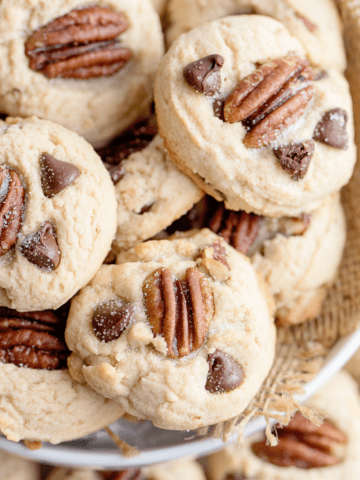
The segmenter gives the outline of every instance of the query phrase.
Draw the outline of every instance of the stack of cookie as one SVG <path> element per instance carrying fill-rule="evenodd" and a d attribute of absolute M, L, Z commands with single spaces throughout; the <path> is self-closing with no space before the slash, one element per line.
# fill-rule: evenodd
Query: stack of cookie
<path fill-rule="evenodd" d="M 258 15 L 235 15 L 201 25 L 178 38 L 163 58 L 163 41 L 159 17 L 149 0 L 104 0 L 85 6 L 78 0 L 64 0 L 46 5 L 40 0 L 5 1 L 0 5 L 0 47 L 4 60 L 0 66 L 0 109 L 8 118 L 0 123 L 1 215 L 0 320 L 0 429 L 10 440 L 45 440 L 55 443 L 95 431 L 126 413 L 168 429 L 188 430 L 217 423 L 240 415 L 259 390 L 272 365 L 276 345 L 275 317 L 279 325 L 295 324 L 314 317 L 319 312 L 329 284 L 333 283 L 345 243 L 345 223 L 338 190 L 349 180 L 355 163 L 351 99 L 342 72 L 345 66 L 337 18 L 330 6 L 329 21 L 336 33 L 333 40 L 336 61 L 321 55 L 330 28 L 319 23 L 319 41 L 300 41 L 302 35 L 288 23 L 291 33 L 279 20 L 290 17 L 285 2 L 277 2 L 276 20 L 267 16 L 275 3 L 241 2 Z M 296 18 L 304 28 L 314 27 L 312 15 L 304 17 L 301 11 Z M 151 109 L 155 74 L 155 114 Z M 34 403 L 41 404 L 42 418 L 33 407 Z"/>

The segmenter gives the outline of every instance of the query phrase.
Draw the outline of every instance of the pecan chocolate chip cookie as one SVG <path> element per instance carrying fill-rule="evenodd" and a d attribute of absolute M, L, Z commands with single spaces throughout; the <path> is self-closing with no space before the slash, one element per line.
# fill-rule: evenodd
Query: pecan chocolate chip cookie
<path fill-rule="evenodd" d="M 103 398 L 87 387 L 78 384 L 70 377 L 66 362 L 70 353 L 64 341 L 64 334 L 68 309 L 68 305 L 56 311 L 49 310 L 34 312 L 20 312 L 6 308 L 0 308 L 0 395 L 2 399 L 0 407 L 0 432 L 13 441 L 25 440 L 48 441 L 56 443 L 77 438 L 92 433 L 116 420 L 123 414 L 123 410 L 119 404 Z M 2 476 L 0 463 L 0 478 L 8 478 Z"/>
<path fill-rule="evenodd" d="M 331 0 L 319 0 L 315 2 L 308 0 L 227 0 L 223 1 L 213 0 L 171 0 L 169 7 L 170 28 L 166 32 L 167 41 L 171 43 L 182 34 L 206 22 L 230 15 L 256 14 L 269 16 L 278 20 L 284 24 L 291 34 L 298 38 L 305 50 L 312 64 L 324 68 L 329 68 L 344 72 L 346 64 L 346 60 L 342 36 L 341 34 L 342 28 L 338 13 Z"/>
<path fill-rule="evenodd" d="M 190 429 L 219 422 L 241 413 L 257 391 L 272 364 L 275 344 L 275 331 L 272 314 L 273 304 L 261 281 L 246 258 L 208 230 L 202 230 L 186 238 L 145 242 L 119 255 L 117 265 L 103 266 L 93 280 L 73 299 L 66 330 L 66 342 L 72 352 L 70 359 L 74 366 L 70 371 L 73 376 L 85 382 L 98 392 L 119 402 L 131 415 L 152 421 L 156 426 L 169 429 Z M 99 325 L 102 332 L 107 331 L 105 335 L 99 335 Z"/>
<path fill-rule="evenodd" d="M 148 106 L 152 99 L 152 85 L 158 63 L 163 53 L 163 40 L 159 18 L 150 0 L 109 0 L 85 3 L 80 0 L 71 0 L 58 4 L 37 0 L 29 6 L 26 0 L 21 0 L 15 5 L 3 2 L 0 7 L 0 52 L 3 58 L 0 68 L 0 110 L 4 113 L 15 116 L 35 115 L 58 123 L 80 134 L 95 146 L 101 146 L 129 126 Z M 8 21 L 12 17 L 11 28 Z"/>
<path fill-rule="evenodd" d="M 82 469 L 77 470 L 73 469 L 55 469 L 46 480 L 151 480 L 183 480 L 185 476 L 188 480 L 205 480 L 205 475 L 203 470 L 198 463 L 190 458 L 183 458 L 180 460 L 176 460 L 138 469 L 131 469 L 119 471 L 104 471 L 98 472 Z"/>
<path fill-rule="evenodd" d="M 0 301 L 0 305 L 22 311 L 32 311 L 59 308 L 92 278 L 108 253 L 116 227 L 116 202 L 113 184 L 101 160 L 89 144 L 75 133 L 51 122 L 34 118 L 22 119 L 9 117 L 6 121 L 0 121 Z"/>
<path fill-rule="evenodd" d="M 150 144 L 149 127 L 143 126 L 136 130 L 139 134 L 129 138 L 129 135 L 125 136 L 122 143 L 119 138 L 111 153 L 110 149 L 103 149 L 101 153 L 107 167 L 115 185 L 115 191 L 117 202 L 117 229 L 112 246 L 112 250 L 117 253 L 152 237 L 157 234 L 186 212 L 204 195 L 194 182 L 185 175 L 171 162 L 164 148 L 162 139 L 157 135 Z M 151 127 L 152 132 L 155 127 Z"/>
<path fill-rule="evenodd" d="M 328 69 L 327 76 L 318 76 L 313 64 L 308 59 L 300 42 L 286 30 L 284 26 L 272 18 L 259 15 L 243 16 L 239 15 L 209 22 L 181 36 L 171 47 L 162 60 L 155 83 L 155 100 L 158 117 L 159 132 L 173 162 L 210 195 L 220 201 L 224 201 L 227 208 L 276 217 L 283 215 L 296 216 L 320 207 L 323 197 L 339 190 L 350 178 L 355 163 L 355 147 L 353 138 L 352 106 L 346 79 L 337 71 Z"/>
<path fill-rule="evenodd" d="M 278 431 L 279 444 L 274 448 L 267 444 L 263 434 L 258 434 L 247 440 L 238 448 L 231 446 L 220 452 L 210 456 L 208 460 L 210 480 L 223 480 L 243 475 L 247 479 L 264 478 L 270 480 L 305 480 L 311 478 L 322 480 L 336 480 L 342 478 L 352 480 L 357 480 L 360 469 L 360 460 L 358 455 L 360 427 L 360 400 L 357 385 L 346 371 L 340 371 L 318 391 L 313 396 L 305 405 L 323 413 L 327 417 L 321 426 L 316 426 L 304 418 L 301 413 L 297 412 L 288 425 Z"/>

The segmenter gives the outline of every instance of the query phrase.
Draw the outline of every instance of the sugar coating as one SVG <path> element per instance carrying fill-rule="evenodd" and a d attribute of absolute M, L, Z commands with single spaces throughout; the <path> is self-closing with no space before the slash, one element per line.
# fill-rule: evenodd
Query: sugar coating
<path fill-rule="evenodd" d="M 12 364 L 4 364 L 0 363 L 0 393 L 1 397 L 0 410 L 0 430 L 8 439 L 16 442 L 23 439 L 45 441 L 56 444 L 65 441 L 73 440 L 94 432 L 116 421 L 124 412 L 120 405 L 99 395 L 86 386 L 81 385 L 71 378 L 68 370 L 40 370 L 18 367 Z"/>
<path fill-rule="evenodd" d="M 51 122 L 32 117 L 27 119 L 9 119 L 0 122 L 0 165 L 7 164 L 16 168 L 23 178 L 27 197 L 26 202 L 25 219 L 19 233 L 16 246 L 0 258 L 0 305 L 13 308 L 19 311 L 32 311 L 58 308 L 74 295 L 78 290 L 88 283 L 100 267 L 110 248 L 116 226 L 116 204 L 114 188 L 109 175 L 100 158 L 86 141 L 75 133 Z M 26 236 L 35 233 L 44 221 L 49 221 L 54 225 L 61 256 L 59 267 L 52 271 L 42 270 L 28 261 L 20 251 L 19 247 Z M 40 157 L 45 151 L 59 160 L 71 163 L 80 169 L 80 175 L 73 183 L 51 198 L 45 196 L 41 186 Z"/>
<path fill-rule="evenodd" d="M 153 236 L 170 225 L 189 210 L 204 195 L 194 182 L 181 172 L 171 161 L 165 151 L 161 137 L 157 136 L 148 147 L 139 152 L 131 154 L 123 164 L 125 169 L 125 175 L 115 186 L 117 202 L 117 229 L 112 248 L 116 253 L 129 248 Z M 151 210 L 141 213 L 142 207 L 151 205 Z"/>
<path fill-rule="evenodd" d="M 17 456 L 11 454 L 5 451 L 0 451 L 0 479 L 7 480 L 37 480 L 39 477 L 39 469 L 37 464 Z"/>
<path fill-rule="evenodd" d="M 208 193 L 219 200 L 223 200 L 228 209 L 250 211 L 268 216 L 295 215 L 318 208 L 321 204 L 323 197 L 338 190 L 349 180 L 354 166 L 356 149 L 353 140 L 352 106 L 347 83 L 343 76 L 333 70 L 328 70 L 328 77 L 314 82 L 315 93 L 300 119 L 281 133 L 272 145 L 258 149 L 246 148 L 243 142 L 246 132 L 245 127 L 239 122 L 232 124 L 224 122 L 214 115 L 212 104 L 218 96 L 228 96 L 241 80 L 254 71 L 256 62 L 282 57 L 291 52 L 304 56 L 304 51 L 299 41 L 288 32 L 282 24 L 271 18 L 258 15 L 241 15 L 209 22 L 181 36 L 171 47 L 162 60 L 155 83 L 155 99 L 160 133 L 174 163 Z M 325 112 L 338 107 L 343 109 L 349 114 L 346 129 L 349 141 L 348 150 L 340 150 L 315 141 L 315 151 L 304 179 L 296 182 L 280 165 L 272 150 L 274 146 L 300 142 L 311 139 L 316 126 Z M 203 57 L 215 53 L 222 55 L 225 60 L 221 71 L 221 92 L 211 99 L 195 91 L 184 79 L 183 70 L 186 65 Z"/>
<path fill-rule="evenodd" d="M 335 194 L 334 196 L 325 200 L 323 205 L 311 214 L 310 224 L 302 235 L 287 236 L 279 234 L 272 239 L 265 241 L 262 249 L 251 256 L 251 261 L 257 272 L 261 274 L 275 300 L 277 309 L 276 316 L 281 317 L 282 324 L 292 324 L 299 323 L 314 317 L 319 313 L 328 289 L 334 281 L 341 260 L 346 238 L 346 226 L 344 212 L 340 202 L 339 195 Z"/>
<path fill-rule="evenodd" d="M 222 451 L 210 456 L 208 460 L 210 480 L 225 480 L 228 473 L 239 473 L 244 475 L 248 478 L 263 478 L 269 480 L 286 480 L 290 479 L 299 480 L 336 480 L 340 479 L 357 480 L 359 475 L 360 465 L 359 449 L 360 445 L 360 402 L 358 386 L 348 373 L 343 370 L 337 373 L 306 402 L 306 406 L 312 408 L 328 417 L 347 437 L 347 443 L 343 460 L 339 464 L 328 467 L 305 469 L 294 467 L 280 467 L 261 460 L 253 453 L 250 447 L 252 443 L 263 439 L 262 434 L 258 434 L 243 443 L 239 449 L 233 446 L 228 447 Z"/>
<path fill-rule="evenodd" d="M 183 480 L 185 476 L 189 480 L 205 480 L 205 475 L 203 470 L 198 463 L 190 458 L 183 458 L 180 460 L 176 460 L 158 464 L 142 468 L 141 471 L 143 477 L 154 480 Z M 85 469 L 74 469 L 56 468 L 46 480 L 98 480 L 99 476 L 96 472 Z"/>
<path fill-rule="evenodd" d="M 322 68 L 330 68 L 343 72 L 346 67 L 346 58 L 342 35 L 342 27 L 338 12 L 331 0 L 319 0 L 315 2 L 310 0 L 190 0 L 171 0 L 168 8 L 171 26 L 166 33 L 166 39 L 170 44 L 182 34 L 208 21 L 230 15 L 235 15 L 248 8 L 252 9 L 253 13 L 272 17 L 283 23 L 292 35 L 298 38 L 312 63 Z M 306 25 L 306 19 L 316 28 L 311 31 Z"/>
<path fill-rule="evenodd" d="M 258 390 L 273 363 L 275 342 L 275 331 L 272 314 L 273 308 L 272 300 L 247 258 L 224 243 L 228 262 L 231 267 L 230 277 L 226 281 L 215 280 L 208 271 L 204 270 L 214 297 L 215 312 L 205 341 L 201 348 L 180 359 L 167 358 L 165 340 L 160 336 L 153 337 L 145 308 L 142 288 L 146 277 L 160 267 L 167 267 L 176 278 L 182 278 L 187 268 L 196 266 L 196 257 L 203 248 L 219 240 L 218 236 L 205 229 L 191 236 L 174 240 L 148 241 L 120 255 L 117 261 L 126 262 L 115 265 L 103 266 L 93 280 L 73 299 L 65 334 L 67 344 L 72 352 L 70 358 L 76 367 L 70 371 L 77 378 L 86 382 L 99 393 L 120 403 L 130 415 L 143 419 L 148 419 L 160 428 L 186 430 L 220 422 L 241 413 Z M 108 343 L 100 342 L 94 334 L 91 324 L 94 309 L 98 304 L 116 298 L 134 304 L 134 314 L 130 325 L 119 338 Z M 217 349 L 222 350 L 242 366 L 245 376 L 243 383 L 237 388 L 223 394 L 214 394 L 204 389 L 208 372 L 207 356 Z"/>
<path fill-rule="evenodd" d="M 20 0 L 15 3 L 11 2 L 0 2 L 0 53 L 2 60 L 0 67 L 0 111 L 12 115 L 26 116 L 35 115 L 58 123 L 80 134 L 97 148 L 132 124 L 152 100 L 154 75 L 163 52 L 163 37 L 158 15 L 149 0 L 100 0 L 97 4 L 109 7 L 124 14 L 129 23 L 128 29 L 119 36 L 121 43 L 132 51 L 132 58 L 125 67 L 112 76 L 82 80 L 76 79 L 49 79 L 42 74 L 29 68 L 29 61 L 25 54 L 24 44 L 33 31 L 75 8 L 84 7 L 84 0 L 69 0 L 50 2 L 43 0 Z"/>

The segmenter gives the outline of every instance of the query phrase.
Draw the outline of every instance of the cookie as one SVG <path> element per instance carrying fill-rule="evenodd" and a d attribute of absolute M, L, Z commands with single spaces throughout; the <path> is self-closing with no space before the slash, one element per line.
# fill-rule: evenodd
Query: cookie
<path fill-rule="evenodd" d="M 51 122 L 32 117 L 27 119 L 9 119 L 0 122 L 1 229 L 0 270 L 0 305 L 22 311 L 32 311 L 58 308 L 90 281 L 100 267 L 110 248 L 116 226 L 116 203 L 114 187 L 101 160 L 88 143 L 75 133 Z"/>
<path fill-rule="evenodd" d="M 3 1 L 0 7 L 0 54 L 2 59 L 0 67 L 0 111 L 15 116 L 35 115 L 58 123 L 82 135 L 94 146 L 100 146 L 130 125 L 152 101 L 154 76 L 163 51 L 163 39 L 159 18 L 150 0 L 103 0 L 85 6 L 81 0 L 67 0 L 55 3 L 51 2 L 21 0 L 15 4 Z M 60 51 L 58 45 L 64 45 Z"/>
<path fill-rule="evenodd" d="M 110 172 L 114 182 L 117 202 L 117 229 L 111 249 L 116 253 L 128 249 L 145 240 L 149 239 L 168 226 L 175 220 L 180 217 L 186 212 L 204 195 L 194 182 L 181 172 L 168 157 L 164 148 L 162 139 L 157 135 L 149 145 L 141 150 L 140 146 L 146 144 L 145 135 L 136 137 L 139 150 L 126 157 L 118 163 L 109 167 Z M 131 151 L 128 146 L 129 142 L 123 147 Z M 117 161 L 120 154 L 118 149 Z M 117 148 L 121 148 L 119 143 Z"/>
<path fill-rule="evenodd" d="M 78 379 L 82 377 L 94 390 L 119 402 L 130 415 L 151 421 L 159 428 L 186 430 L 220 422 L 241 413 L 258 390 L 274 361 L 275 331 L 272 314 L 273 304 L 263 284 L 246 258 L 220 240 L 218 236 L 206 229 L 185 239 L 144 242 L 118 256 L 121 264 L 103 266 L 93 280 L 73 299 L 66 330 L 66 342 L 72 352 L 70 358 L 77 367 L 72 373 Z"/>
<path fill-rule="evenodd" d="M 316 2 L 308 0 L 205 0 L 171 0 L 168 8 L 171 26 L 166 33 L 167 41 L 171 44 L 180 35 L 206 22 L 230 15 L 249 14 L 258 14 L 272 17 L 283 23 L 292 35 L 298 38 L 312 63 L 320 68 L 329 68 L 343 72 L 346 67 L 346 58 L 342 34 L 342 27 L 337 10 L 331 0 L 320 0 Z"/>
<path fill-rule="evenodd" d="M 108 471 L 98 472 L 82 469 L 65 469 L 63 468 L 55 469 L 46 480 L 120 480 L 125 478 L 131 480 L 183 480 L 184 476 L 190 480 L 205 480 L 205 476 L 201 467 L 196 461 L 188 458 L 183 459 L 150 466 L 139 469 L 129 469 L 129 470 L 106 472 Z"/>
<path fill-rule="evenodd" d="M 3 307 L 0 311 L 0 396 L 2 400 L 0 407 L 0 431 L 11 441 L 27 440 L 44 441 L 55 443 L 72 440 L 94 432 L 112 423 L 125 413 L 120 405 L 99 395 L 89 388 L 78 383 L 72 379 L 66 366 L 66 362 L 69 352 L 64 342 L 64 334 L 67 311 L 48 311 L 20 313 Z"/>
<path fill-rule="evenodd" d="M 165 12 L 168 1 L 169 0 L 151 0 L 153 5 L 155 9 L 159 14 L 159 15 L 163 15 Z"/>
<path fill-rule="evenodd" d="M 360 459 L 358 453 L 360 445 L 360 399 L 357 385 L 347 372 L 340 371 L 314 394 L 312 398 L 307 402 L 307 406 L 322 412 L 326 415 L 326 419 L 321 427 L 316 427 L 308 421 L 298 412 L 287 427 L 278 430 L 279 442 L 278 447 L 272 447 L 266 444 L 263 434 L 258 434 L 248 439 L 238 448 L 231 446 L 209 457 L 209 472 L 211 480 L 225 480 L 225 478 L 263 478 L 269 480 L 306 480 L 310 479 L 329 480 L 347 479 L 354 480 L 358 478 L 360 467 Z"/>
<path fill-rule="evenodd" d="M 352 106 L 347 83 L 342 75 L 333 70 L 328 70 L 326 76 L 316 74 L 306 60 L 303 48 L 298 40 L 289 34 L 285 27 L 274 19 L 258 15 L 242 15 L 209 22 L 181 36 L 172 46 L 162 60 L 155 83 L 155 100 L 160 134 L 174 163 L 208 193 L 232 210 L 242 210 L 268 216 L 296 216 L 320 207 L 323 197 L 339 190 L 350 178 L 355 162 L 355 146 L 353 142 Z"/>
<path fill-rule="evenodd" d="M 39 472 L 38 465 L 34 463 L 20 457 L 11 454 L 5 451 L 0 451 L 0 480 L 37 480 L 39 477 Z"/>

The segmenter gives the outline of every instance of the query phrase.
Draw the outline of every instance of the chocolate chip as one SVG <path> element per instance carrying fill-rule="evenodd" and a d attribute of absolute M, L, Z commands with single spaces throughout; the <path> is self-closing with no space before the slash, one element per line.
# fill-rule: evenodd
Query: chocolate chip
<path fill-rule="evenodd" d="M 347 112 L 340 108 L 335 108 L 330 110 L 324 114 L 316 126 L 313 137 L 313 139 L 338 149 L 347 149 L 348 145 L 348 139 L 346 129 L 346 125 L 348 117 Z"/>
<path fill-rule="evenodd" d="M 28 261 L 32 263 L 42 270 L 55 270 L 59 265 L 61 256 L 56 237 L 55 231 L 53 226 L 49 221 L 45 221 L 41 226 L 38 232 L 27 236 L 22 243 L 20 247 L 20 251 Z"/>
<path fill-rule="evenodd" d="M 61 161 L 49 154 L 45 152 L 40 156 L 40 165 L 42 189 L 45 196 L 50 198 L 59 193 L 68 186 L 71 185 L 80 174 L 80 170 L 72 164 L 67 162 Z"/>
<path fill-rule="evenodd" d="M 300 143 L 298 143 L 280 146 L 273 149 L 275 156 L 277 157 L 282 168 L 290 173 L 292 179 L 299 180 L 303 178 L 307 172 L 314 151 L 315 145 L 311 139 Z"/>
<path fill-rule="evenodd" d="M 185 67 L 183 72 L 186 80 L 195 90 L 207 96 L 211 96 L 220 91 L 221 81 L 220 69 L 223 65 L 224 61 L 223 57 L 217 54 L 212 54 L 189 64 Z"/>
<path fill-rule="evenodd" d="M 213 109 L 215 116 L 219 118 L 220 120 L 224 121 L 224 108 L 225 98 L 221 99 L 216 99 L 213 104 Z"/>
<path fill-rule="evenodd" d="M 95 334 L 100 341 L 109 342 L 120 337 L 122 333 L 128 326 L 134 311 L 134 306 L 132 303 L 123 305 L 117 300 L 111 300 L 100 304 L 95 308 L 92 319 L 92 326 Z"/>
<path fill-rule="evenodd" d="M 242 368 L 231 356 L 220 350 L 216 350 L 213 354 L 208 355 L 209 370 L 205 387 L 210 393 L 224 393 L 235 389 L 244 381 L 244 373 Z"/>
<path fill-rule="evenodd" d="M 114 184 L 115 185 L 122 179 L 125 174 L 125 168 L 122 161 L 119 164 L 113 165 L 107 162 L 104 162 L 104 164 L 107 169 Z"/>

